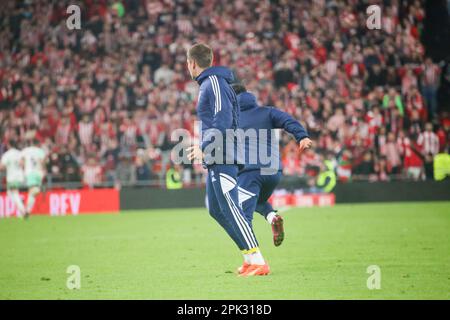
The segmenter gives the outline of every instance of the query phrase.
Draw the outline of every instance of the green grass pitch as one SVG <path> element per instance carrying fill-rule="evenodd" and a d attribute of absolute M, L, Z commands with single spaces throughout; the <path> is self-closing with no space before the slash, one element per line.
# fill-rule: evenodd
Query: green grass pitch
<path fill-rule="evenodd" d="M 127 212 L 117 215 L 92 215 L 59 217 L 33 216 L 28 222 L 12 218 L 0 220 L 0 299 L 450 299 L 450 202 L 415 203 L 344 205 L 325 208 L 305 208 L 291 209 L 283 214 L 285 218 L 286 238 L 282 247 L 273 247 L 270 226 L 259 216 L 255 216 L 255 229 L 263 254 L 271 266 L 272 274 L 266 277 L 241 278 L 236 276 L 235 270 L 242 262 L 240 253 L 225 233 L 202 208 L 194 209 L 159 210 Z M 69 276 L 66 272 L 68 265 L 78 265 L 81 270 L 81 289 L 69 290 L 65 285 Z M 379 265 L 381 272 L 381 290 L 368 290 L 367 285 L 369 265 Z"/>

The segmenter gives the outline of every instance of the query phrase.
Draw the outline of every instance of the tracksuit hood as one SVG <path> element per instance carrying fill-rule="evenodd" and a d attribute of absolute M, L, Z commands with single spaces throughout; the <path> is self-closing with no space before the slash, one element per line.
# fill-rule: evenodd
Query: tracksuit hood
<path fill-rule="evenodd" d="M 241 93 L 237 96 L 239 105 L 241 111 L 245 111 L 250 109 L 258 107 L 258 106 L 255 95 L 249 92 L 244 92 L 242 93 Z"/>
<path fill-rule="evenodd" d="M 196 81 L 200 84 L 208 77 L 214 75 L 215 75 L 222 78 L 231 84 L 234 80 L 234 76 L 232 71 L 228 68 L 223 66 L 213 66 L 204 70 L 200 75 L 195 78 Z"/>

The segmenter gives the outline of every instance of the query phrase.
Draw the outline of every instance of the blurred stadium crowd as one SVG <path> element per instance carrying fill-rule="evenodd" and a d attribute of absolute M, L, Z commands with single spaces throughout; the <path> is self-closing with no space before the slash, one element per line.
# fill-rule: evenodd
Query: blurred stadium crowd
<path fill-rule="evenodd" d="M 315 142 L 315 148 L 301 155 L 297 153 L 295 142 L 286 135 L 282 137 L 284 174 L 296 177 L 315 177 L 326 159 L 334 161 L 338 179 L 342 181 L 358 180 L 424 179 L 433 177 L 433 156 L 448 149 L 450 121 L 447 113 L 441 112 L 437 97 L 442 68 L 426 56 L 420 40 L 424 10 L 420 1 L 409 1 L 401 7 L 396 0 L 382 1 L 382 30 L 367 30 L 364 0 L 330 1 L 204 0 L 170 1 L 166 0 L 78 1 L 3 1 L 0 10 L 0 155 L 11 138 L 23 143 L 36 136 L 49 152 L 48 172 L 53 182 L 79 181 L 91 186 L 107 182 L 127 184 L 154 179 L 161 181 L 171 164 L 169 154 L 173 145 L 169 136 L 174 129 L 183 128 L 194 131 L 197 84 L 190 79 L 185 65 L 187 48 L 194 42 L 206 42 L 215 49 L 215 64 L 229 66 L 263 105 L 272 105 L 291 113 L 306 126 Z M 82 30 L 68 30 L 66 9 L 69 4 L 78 4 L 82 10 Z M 181 168 L 185 183 L 202 180 L 203 168 L 192 166 Z"/>

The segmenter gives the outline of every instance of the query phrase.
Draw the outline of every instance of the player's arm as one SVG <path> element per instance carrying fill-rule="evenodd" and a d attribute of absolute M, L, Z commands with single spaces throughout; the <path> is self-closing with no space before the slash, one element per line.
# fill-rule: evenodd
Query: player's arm
<path fill-rule="evenodd" d="M 294 136 L 296 140 L 299 145 L 299 148 L 301 152 L 306 149 L 312 147 L 312 142 L 307 131 L 300 123 L 300 122 L 295 119 L 289 114 L 278 109 L 272 107 L 270 113 L 270 117 L 271 117 L 274 128 L 284 129 L 287 132 Z"/>
<path fill-rule="evenodd" d="M 203 160 L 203 153 L 201 147 L 198 145 L 194 145 L 187 148 L 186 147 L 187 155 L 188 159 L 191 161 L 195 160 L 199 160 L 201 163 Z M 209 108 L 210 103 L 209 98 L 210 93 L 208 91 L 207 93 L 206 81 L 200 89 L 199 99 L 198 102 L 199 108 Z M 202 138 L 203 137 L 200 137 L 200 142 Z"/>
<path fill-rule="evenodd" d="M 41 161 L 41 166 L 44 177 L 45 176 L 47 175 L 47 166 L 49 158 L 48 157 L 45 153 L 44 156 L 42 160 Z"/>
<path fill-rule="evenodd" d="M 46 176 L 47 172 L 47 164 L 46 159 L 42 159 L 40 162 L 40 166 L 41 170 L 43 176 Z"/>
<path fill-rule="evenodd" d="M 203 137 L 201 146 L 195 146 L 187 148 L 189 160 L 197 159 L 202 160 L 204 155 L 203 153 L 207 146 L 214 141 L 214 137 L 219 131 L 222 136 L 224 142 L 226 138 L 226 130 L 232 128 L 233 110 L 233 105 L 229 93 L 221 87 L 216 79 L 210 79 L 205 87 L 204 92 L 201 96 L 200 104 L 205 104 L 210 110 L 213 118 L 212 120 L 212 124 L 209 131 L 203 133 Z"/>
<path fill-rule="evenodd" d="M 226 130 L 232 128 L 233 110 L 233 104 L 229 95 L 229 92 L 222 87 L 216 77 L 212 77 L 209 82 L 206 88 L 206 92 L 209 102 L 209 106 L 211 109 L 213 115 L 213 119 L 211 129 L 216 129 L 205 133 L 204 137 L 202 141 L 201 150 L 204 151 L 207 146 L 212 143 L 215 132 L 219 131 L 222 135 L 223 139 L 225 139 Z"/>
<path fill-rule="evenodd" d="M 5 170 L 6 168 L 7 161 L 5 157 L 6 156 L 3 156 L 0 161 L 0 170 Z"/>

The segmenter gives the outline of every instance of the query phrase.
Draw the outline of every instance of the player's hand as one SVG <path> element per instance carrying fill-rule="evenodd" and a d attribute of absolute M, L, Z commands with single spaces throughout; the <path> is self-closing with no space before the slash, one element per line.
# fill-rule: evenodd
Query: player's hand
<path fill-rule="evenodd" d="M 300 152 L 304 152 L 303 151 L 312 147 L 312 140 L 308 138 L 303 138 L 299 143 L 299 148 Z"/>
<path fill-rule="evenodd" d="M 189 147 L 185 150 L 188 152 L 187 156 L 190 161 L 197 160 L 199 160 L 201 163 L 203 159 L 203 153 L 199 147 L 197 146 L 191 146 L 193 147 Z"/>

